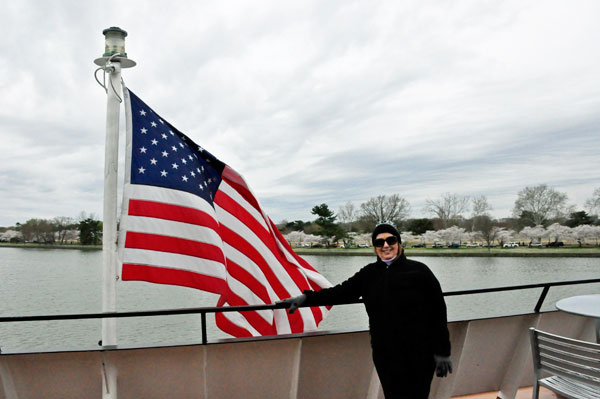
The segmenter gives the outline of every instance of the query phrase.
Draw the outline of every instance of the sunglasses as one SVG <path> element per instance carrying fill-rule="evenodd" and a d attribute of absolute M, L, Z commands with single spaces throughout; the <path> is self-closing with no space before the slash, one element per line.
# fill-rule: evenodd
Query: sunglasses
<path fill-rule="evenodd" d="M 386 242 L 390 246 L 391 246 L 398 243 L 398 238 L 395 236 L 390 236 L 384 239 L 382 238 L 376 239 L 374 241 L 374 246 L 377 247 L 383 247 Z"/>

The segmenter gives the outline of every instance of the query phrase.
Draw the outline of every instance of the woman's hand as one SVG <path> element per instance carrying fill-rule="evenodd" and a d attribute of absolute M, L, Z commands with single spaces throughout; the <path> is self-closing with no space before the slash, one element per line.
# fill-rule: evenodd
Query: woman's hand
<path fill-rule="evenodd" d="M 289 308 L 289 312 L 290 314 L 294 313 L 296 309 L 302 305 L 303 305 L 306 300 L 306 296 L 307 295 L 303 294 L 301 295 L 296 297 L 292 297 L 287 299 L 276 302 L 276 304 L 284 303 L 289 304 L 290 304 Z"/>
<path fill-rule="evenodd" d="M 436 376 L 439 377 L 445 377 L 449 374 L 447 373 L 452 373 L 452 363 L 449 357 L 434 355 L 434 359 L 436 364 Z"/>

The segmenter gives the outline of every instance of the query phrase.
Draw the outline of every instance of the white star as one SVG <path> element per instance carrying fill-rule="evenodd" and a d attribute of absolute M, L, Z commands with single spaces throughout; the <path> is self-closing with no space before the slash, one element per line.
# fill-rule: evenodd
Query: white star
<path fill-rule="evenodd" d="M 153 121 L 152 123 L 151 121 L 151 126 L 153 127 L 157 127 L 157 124 Z"/>
<path fill-rule="evenodd" d="M 147 129 L 146 128 L 142 128 L 141 131 L 142 134 L 146 134 L 147 133 Z"/>
<path fill-rule="evenodd" d="M 199 168 L 196 168 L 196 170 L 198 173 L 202 173 L 201 172 Z"/>
<path fill-rule="evenodd" d="M 146 153 L 147 149 L 145 147 L 141 147 L 140 150 L 141 153 Z"/>
<path fill-rule="evenodd" d="M 192 170 L 190 173 L 192 177 L 195 177 L 196 176 L 194 172 Z"/>
<path fill-rule="evenodd" d="M 163 170 L 160 172 L 162 177 L 166 177 L 168 173 L 167 171 Z"/>
<path fill-rule="evenodd" d="M 168 136 L 167 135 L 163 133 L 161 136 L 163 139 L 167 139 Z"/>
<path fill-rule="evenodd" d="M 151 141 L 152 145 L 157 145 L 158 143 L 159 142 L 155 139 L 154 139 Z"/>
<path fill-rule="evenodd" d="M 199 188 L 202 190 L 204 190 L 204 186 L 203 188 L 202 184 L 199 184 Z"/>
<path fill-rule="evenodd" d="M 146 169 L 142 167 L 141 166 L 138 170 L 140 174 L 144 174 L 145 170 Z"/>
<path fill-rule="evenodd" d="M 145 116 L 146 114 L 147 113 L 143 110 L 140 110 L 140 115 Z"/>
<path fill-rule="evenodd" d="M 180 147 L 183 148 L 184 148 L 184 145 L 181 143 L 179 143 Z"/>
<path fill-rule="evenodd" d="M 185 182 L 189 181 L 188 180 L 187 176 L 183 175 L 185 176 L 182 176 L 182 180 Z"/>
<path fill-rule="evenodd" d="M 187 162 L 185 158 L 182 158 L 181 160 L 183 164 L 187 164 Z"/>
<path fill-rule="evenodd" d="M 209 187 L 208 186 L 206 182 L 205 180 L 204 185 L 205 187 Z"/>
<path fill-rule="evenodd" d="M 205 170 L 204 166 L 201 167 L 202 172 L 206 171 Z"/>
<path fill-rule="evenodd" d="M 157 164 L 157 160 L 154 158 L 153 157 L 150 161 L 152 165 L 156 165 Z"/>
<path fill-rule="evenodd" d="M 188 155 L 188 158 L 193 161 L 193 159 L 191 155 Z"/>
<path fill-rule="evenodd" d="M 164 124 L 164 121 L 163 120 L 159 118 L 159 122 L 162 124 Z"/>
<path fill-rule="evenodd" d="M 168 153 L 165 151 L 163 151 L 162 154 L 163 157 L 168 157 Z"/>
<path fill-rule="evenodd" d="M 204 150 L 201 146 L 198 146 L 198 150 L 201 152 L 205 151 Z"/>
<path fill-rule="evenodd" d="M 207 180 L 209 184 L 213 181 L 210 180 L 212 179 L 210 178 Z"/>
<path fill-rule="evenodd" d="M 177 148 L 174 146 L 171 147 L 174 152 L 177 152 Z"/>
<path fill-rule="evenodd" d="M 177 169 L 178 169 L 178 164 L 174 163 L 172 164 L 172 168 Z"/>
<path fill-rule="evenodd" d="M 172 135 L 174 135 L 174 132 L 170 130 L 169 133 Z"/>

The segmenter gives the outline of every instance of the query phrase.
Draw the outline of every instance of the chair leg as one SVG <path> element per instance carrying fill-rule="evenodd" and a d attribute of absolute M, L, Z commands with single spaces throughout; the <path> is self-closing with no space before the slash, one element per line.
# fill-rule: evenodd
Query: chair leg
<path fill-rule="evenodd" d="M 532 393 L 532 399 L 539 399 L 539 389 L 540 387 L 537 378 L 536 378 L 534 382 Z"/>

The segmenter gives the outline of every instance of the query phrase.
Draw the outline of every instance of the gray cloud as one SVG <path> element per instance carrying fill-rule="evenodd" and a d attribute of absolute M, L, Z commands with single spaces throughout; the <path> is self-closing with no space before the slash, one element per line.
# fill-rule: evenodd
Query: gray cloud
<path fill-rule="evenodd" d="M 6 5 L 4 28 L 9 37 L 0 43 L 0 134 L 2 156 L 0 160 L 0 226 L 23 222 L 30 217 L 76 216 L 81 210 L 101 214 L 106 96 L 94 80 L 92 60 L 103 53 L 102 29 L 116 25 L 128 30 L 127 52 L 139 65 L 123 73 L 126 84 L 167 120 L 243 174 L 273 219 L 309 219 L 312 206 L 325 202 L 335 209 L 350 199 L 357 204 L 382 193 L 400 193 L 411 202 L 414 216 L 421 214 L 424 201 L 450 191 L 468 195 L 486 194 L 498 216 L 508 216 L 518 191 L 525 186 L 545 183 L 568 193 L 571 202 L 580 206 L 600 183 L 597 172 L 600 89 L 600 54 L 595 50 L 600 34 L 595 18 L 600 8 L 594 0 L 574 3 L 509 1 L 500 3 L 463 2 L 431 5 L 421 2 L 320 2 L 284 3 L 272 1 L 218 3 L 181 1 L 81 3 L 64 0 L 46 4 L 32 1 L 13 2 Z"/>

